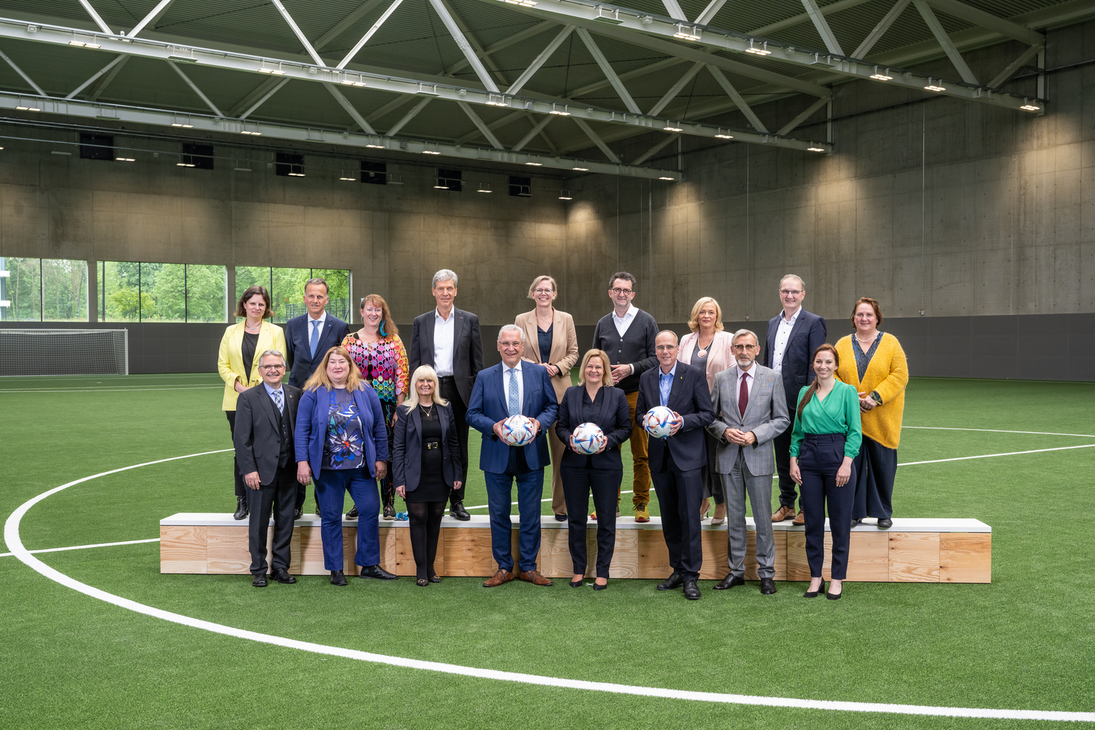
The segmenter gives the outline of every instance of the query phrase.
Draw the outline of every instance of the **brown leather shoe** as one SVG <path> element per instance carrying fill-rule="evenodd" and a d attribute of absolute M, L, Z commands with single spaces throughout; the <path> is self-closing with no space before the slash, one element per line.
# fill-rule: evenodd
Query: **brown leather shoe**
<path fill-rule="evenodd" d="M 549 586 L 553 585 L 552 581 L 546 578 L 537 571 L 534 570 L 520 572 L 517 577 L 521 580 L 532 583 L 537 586 Z"/>
<path fill-rule="evenodd" d="M 793 518 L 795 515 L 794 507 L 781 506 L 771 517 L 773 523 L 784 521 Z"/>
<path fill-rule="evenodd" d="M 503 570 L 499 570 L 496 574 L 484 582 L 482 585 L 488 588 L 495 587 L 510 581 L 514 579 L 514 575 L 511 571 Z"/>
<path fill-rule="evenodd" d="M 804 513 L 800 510 L 795 517 L 792 524 L 796 526 L 802 526 L 805 524 L 805 520 Z"/>

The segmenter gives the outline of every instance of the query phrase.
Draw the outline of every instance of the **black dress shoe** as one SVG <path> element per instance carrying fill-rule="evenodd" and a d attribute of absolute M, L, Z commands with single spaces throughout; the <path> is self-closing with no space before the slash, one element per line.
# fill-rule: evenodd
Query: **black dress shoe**
<path fill-rule="evenodd" d="M 876 526 L 880 529 L 886 529 L 891 528 L 893 524 L 892 519 L 888 518 L 879 518 Z"/>
<path fill-rule="evenodd" d="M 577 581 L 570 581 L 568 585 L 572 588 L 576 588 L 581 587 L 584 583 L 584 579 L 581 579 Z"/>
<path fill-rule="evenodd" d="M 809 591 L 809 590 L 804 593 L 804 598 L 816 598 L 820 593 L 825 592 L 825 582 L 826 581 L 822 580 L 819 587 L 818 591 Z"/>
<path fill-rule="evenodd" d="M 242 497 L 237 497 L 237 508 L 232 517 L 237 521 L 245 519 L 249 516 L 249 511 L 246 499 Z"/>
<path fill-rule="evenodd" d="M 450 512 L 450 516 L 461 521 L 470 521 L 471 515 L 466 510 L 461 502 L 455 502 L 451 504 Z"/>
<path fill-rule="evenodd" d="M 346 513 L 345 517 L 349 520 L 357 520 L 359 517 L 359 512 L 356 506 L 353 506 L 350 511 Z"/>
<path fill-rule="evenodd" d="M 385 570 L 378 565 L 366 566 L 361 568 L 360 577 L 364 579 L 368 578 L 384 580 L 396 580 L 398 576 Z"/>
<path fill-rule="evenodd" d="M 568 515 L 559 513 L 554 513 L 555 520 L 560 522 L 564 522 L 568 520 Z"/>
<path fill-rule="evenodd" d="M 684 582 L 683 577 L 675 571 L 664 581 L 657 585 L 657 590 L 663 591 L 675 589 L 681 586 Z"/>
<path fill-rule="evenodd" d="M 606 589 L 607 587 L 607 582 L 604 584 L 600 584 L 594 583 L 593 586 L 593 590 L 596 591 L 601 591 Z"/>
<path fill-rule="evenodd" d="M 253 578 L 252 585 L 255 587 L 265 587 L 268 585 L 267 578 L 266 574 L 256 574 Z"/>
<path fill-rule="evenodd" d="M 330 581 L 332 585 L 341 586 L 346 586 L 347 582 L 343 570 L 335 570 L 330 572 Z"/>
<path fill-rule="evenodd" d="M 760 578 L 760 592 L 765 595 L 775 594 L 777 591 L 772 578 Z"/>
<path fill-rule="evenodd" d="M 302 518 L 303 514 L 303 508 L 297 508 L 294 512 L 294 521 L 299 520 Z"/>
<path fill-rule="evenodd" d="M 441 581 L 440 577 L 436 573 L 432 573 L 427 578 L 428 582 L 433 583 L 440 583 Z"/>
<path fill-rule="evenodd" d="M 691 600 L 699 600 L 701 597 L 701 593 L 694 579 L 686 579 L 683 584 L 684 585 L 683 592 L 686 599 Z"/>
<path fill-rule="evenodd" d="M 278 583 L 285 584 L 296 584 L 297 579 L 284 570 L 275 570 L 270 577 L 274 578 Z"/>
<path fill-rule="evenodd" d="M 857 527 L 860 523 L 860 519 L 853 519 L 852 518 L 850 527 L 853 528 Z"/>
<path fill-rule="evenodd" d="M 738 586 L 744 586 L 745 582 L 743 578 L 734 576 L 732 574 L 728 574 L 725 578 L 714 586 L 714 590 L 726 590 Z"/>
<path fill-rule="evenodd" d="M 416 585 L 419 587 L 426 587 L 430 584 L 427 578 L 416 578 Z"/>
<path fill-rule="evenodd" d="M 838 600 L 842 597 L 842 592 L 835 594 L 827 591 L 826 596 L 827 600 Z"/>

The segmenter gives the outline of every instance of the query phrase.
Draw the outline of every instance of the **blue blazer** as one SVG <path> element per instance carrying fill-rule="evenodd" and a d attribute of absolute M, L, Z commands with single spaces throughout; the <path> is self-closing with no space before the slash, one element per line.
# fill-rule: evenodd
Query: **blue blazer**
<path fill-rule="evenodd" d="M 285 324 L 286 354 L 287 362 L 291 370 L 289 383 L 295 387 L 302 388 L 307 380 L 313 373 L 327 351 L 332 347 L 339 345 L 349 332 L 347 323 L 327 313 L 324 325 L 320 331 L 315 357 L 311 355 L 309 341 L 310 327 L 307 314 L 292 318 Z"/>
<path fill-rule="evenodd" d="M 493 432 L 493 425 L 509 416 L 503 383 L 504 362 L 479 372 L 474 385 L 465 421 L 483 434 L 480 456 L 480 470 L 493 473 L 505 473 L 509 460 L 509 446 L 499 440 Z M 521 367 L 524 393 L 521 414 L 539 421 L 541 427 L 538 436 L 529 444 L 523 447 L 527 467 L 532 470 L 540 469 L 550 464 L 549 452 L 545 436 L 557 416 L 558 406 L 554 389 L 546 370 L 542 367 L 525 362 Z"/>
<path fill-rule="evenodd" d="M 621 444 L 629 439 L 632 427 L 626 394 L 619 387 L 601 387 L 599 402 L 594 404 L 594 417 L 592 421 L 601 428 L 607 439 L 605 451 L 590 456 L 593 469 L 622 469 Z M 568 387 L 559 406 L 559 415 L 555 425 L 555 432 L 565 446 L 560 466 L 585 467 L 587 457 L 572 450 L 569 445 L 571 435 L 576 427 L 583 423 L 583 402 L 586 390 L 584 385 Z"/>
<path fill-rule="evenodd" d="M 415 491 L 421 479 L 422 439 L 421 415 L 419 408 L 409 409 L 406 405 L 398 407 L 398 414 L 393 431 L 392 470 L 394 487 L 405 486 L 407 492 Z M 451 404 L 445 406 L 435 405 L 440 424 L 443 464 L 443 480 L 451 488 L 462 475 L 461 451 Z"/>
<path fill-rule="evenodd" d="M 667 403 L 668 407 L 682 416 L 683 424 L 677 434 L 662 439 L 650 437 L 648 447 L 648 461 L 651 472 L 661 471 L 667 447 L 677 468 L 682 471 L 699 469 L 707 465 L 704 430 L 714 419 L 715 415 L 704 370 L 677 361 L 675 375 Z M 644 371 L 640 377 L 635 420 L 642 429 L 642 420 L 648 410 L 660 404 L 659 378 L 661 371 L 660 366 Z"/>
<path fill-rule="evenodd" d="M 781 372 L 788 413 L 793 413 L 797 406 L 797 395 L 803 387 L 814 380 L 815 375 L 810 365 L 810 360 L 815 350 L 826 341 L 827 331 L 825 320 L 817 315 L 801 309 L 793 327 L 787 344 L 783 353 Z M 772 363 L 776 337 L 782 313 L 769 320 L 762 366 L 775 370 L 776 366 Z"/>
<path fill-rule="evenodd" d="M 321 473 L 323 449 L 327 434 L 327 424 L 330 407 L 330 391 L 323 385 L 314 390 L 304 390 L 298 407 L 294 437 L 295 461 L 308 461 L 314 478 Z M 383 414 L 378 396 L 371 387 L 367 386 L 352 393 L 363 426 L 364 471 L 370 477 L 375 479 L 375 461 L 389 461 L 389 450 Z"/>

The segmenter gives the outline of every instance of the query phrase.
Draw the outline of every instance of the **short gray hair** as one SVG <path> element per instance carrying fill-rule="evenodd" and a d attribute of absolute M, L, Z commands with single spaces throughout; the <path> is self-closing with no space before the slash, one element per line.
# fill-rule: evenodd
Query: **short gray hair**
<path fill-rule="evenodd" d="M 759 339 L 755 332 L 748 329 L 740 329 L 733 333 L 731 343 L 733 343 L 738 337 L 747 335 L 751 336 L 754 340 L 754 344 L 759 346 Z"/>
<path fill-rule="evenodd" d="M 309 286 L 316 285 L 322 285 L 325 289 L 325 293 L 329 294 L 329 286 L 325 279 L 318 277 L 309 279 L 306 283 L 304 288 L 305 292 Z"/>
<path fill-rule="evenodd" d="M 501 327 L 499 331 L 497 341 L 500 342 L 504 333 L 508 331 L 518 331 L 521 337 L 522 344 L 525 342 L 525 333 L 523 329 L 515 324 L 508 324 Z"/>
<path fill-rule="evenodd" d="M 435 288 L 439 282 L 450 280 L 453 282 L 454 287 L 458 287 L 458 278 L 456 273 L 449 269 L 441 269 L 434 274 L 431 285 L 431 288 Z"/>
<path fill-rule="evenodd" d="M 263 359 L 268 356 L 276 356 L 280 358 L 282 362 L 282 367 L 287 367 L 287 362 L 286 358 L 284 354 L 277 350 L 267 350 L 262 353 L 260 357 L 259 362 L 261 364 Z"/>
<path fill-rule="evenodd" d="M 780 286 L 788 279 L 793 279 L 797 280 L 799 285 L 804 293 L 806 289 L 804 281 L 801 277 L 795 274 L 785 274 L 780 280 Z"/>

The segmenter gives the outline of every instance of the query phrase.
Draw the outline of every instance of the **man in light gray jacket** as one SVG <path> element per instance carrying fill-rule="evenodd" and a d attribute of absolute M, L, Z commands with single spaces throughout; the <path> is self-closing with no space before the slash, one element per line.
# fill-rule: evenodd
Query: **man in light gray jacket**
<path fill-rule="evenodd" d="M 759 352 L 757 336 L 751 331 L 743 329 L 733 334 L 732 347 L 736 365 L 716 375 L 711 396 L 717 418 L 706 428 L 719 440 L 716 463 L 727 504 L 729 574 L 714 589 L 723 590 L 744 584 L 746 541 L 745 500 L 747 491 L 756 519 L 756 553 L 761 594 L 774 594 L 774 540 L 771 520 L 767 518 L 771 503 L 772 478 L 775 468 L 772 440 L 790 424 L 782 379 L 775 371 L 755 363 Z"/>

